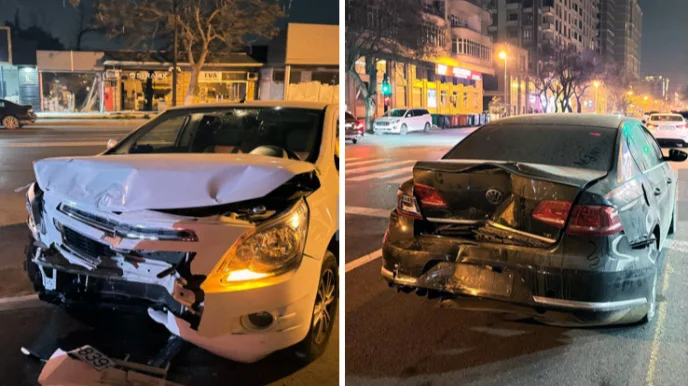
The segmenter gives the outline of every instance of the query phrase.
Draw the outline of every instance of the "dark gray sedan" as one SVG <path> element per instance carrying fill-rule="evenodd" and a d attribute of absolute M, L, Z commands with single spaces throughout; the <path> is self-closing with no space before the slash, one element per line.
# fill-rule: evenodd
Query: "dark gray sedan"
<path fill-rule="evenodd" d="M 383 242 L 382 277 L 399 290 L 444 299 L 443 304 L 467 309 L 508 311 L 532 316 L 544 322 L 562 325 L 600 325 L 648 321 L 654 317 L 659 257 L 666 238 L 676 230 L 676 175 L 667 161 L 685 161 L 686 152 L 672 148 L 666 157 L 654 138 L 639 121 L 620 116 L 557 114 L 547 114 L 503 119 L 483 126 L 460 142 L 439 161 L 419 162 L 414 166 L 413 179 L 401 185 Z"/>

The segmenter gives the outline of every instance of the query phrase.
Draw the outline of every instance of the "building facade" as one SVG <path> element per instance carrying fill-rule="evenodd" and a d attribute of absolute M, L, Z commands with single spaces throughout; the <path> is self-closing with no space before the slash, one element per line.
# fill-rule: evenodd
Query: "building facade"
<path fill-rule="evenodd" d="M 481 7 L 479 2 L 471 0 L 427 0 L 422 17 L 428 20 L 427 39 L 437 49 L 438 54 L 423 60 L 417 60 L 401 58 L 377 58 L 377 79 L 371 79 L 366 72 L 364 57 L 355 63 L 355 69 L 363 83 L 376 82 L 377 99 L 375 116 L 379 116 L 390 108 L 426 108 L 431 114 L 445 116 L 455 116 L 451 121 L 463 123 L 476 120 L 483 111 L 483 76 L 495 74 L 493 63 L 494 52 L 493 43 L 488 33 L 488 27 L 491 22 L 490 13 Z M 346 76 L 346 109 L 361 118 L 365 115 L 365 104 L 351 76 Z M 391 86 L 392 93 L 388 105 L 380 90 L 386 76 Z M 439 125 L 444 125 L 442 120 Z"/>
<path fill-rule="evenodd" d="M 669 89 L 670 82 L 669 79 L 662 76 L 645 76 L 644 81 L 648 90 L 648 94 L 650 98 L 666 101 L 670 100 Z"/>
<path fill-rule="evenodd" d="M 642 32 L 642 18 L 643 14 L 640 6 L 637 0 L 616 0 L 615 9 L 615 33 L 614 58 L 616 63 L 620 66 L 622 70 L 639 80 L 640 77 L 641 36 Z"/>
<path fill-rule="evenodd" d="M 615 40 L 616 18 L 615 10 L 616 0 L 600 0 L 599 35 L 599 57 L 606 63 L 610 63 L 614 61 L 615 49 Z"/>

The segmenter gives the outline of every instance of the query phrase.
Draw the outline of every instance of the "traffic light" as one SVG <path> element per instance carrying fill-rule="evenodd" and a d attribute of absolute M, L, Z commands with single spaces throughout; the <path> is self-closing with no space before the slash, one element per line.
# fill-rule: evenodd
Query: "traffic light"
<path fill-rule="evenodd" d="M 381 91 L 382 91 L 383 96 L 389 96 L 392 94 L 391 89 L 391 87 L 388 80 L 388 76 L 387 73 L 384 73 L 383 78 Z"/>

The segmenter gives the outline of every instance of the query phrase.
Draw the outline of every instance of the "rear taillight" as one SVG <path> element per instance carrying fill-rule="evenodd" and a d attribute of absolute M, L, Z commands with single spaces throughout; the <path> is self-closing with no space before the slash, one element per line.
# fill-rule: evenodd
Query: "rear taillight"
<path fill-rule="evenodd" d="M 398 190 L 397 197 L 396 210 L 399 214 L 417 219 L 422 219 L 422 217 L 418 207 L 416 197 L 405 194 L 402 190 Z"/>
<path fill-rule="evenodd" d="M 567 228 L 567 233 L 571 234 L 586 235 L 610 235 L 618 233 L 622 231 L 623 227 L 616 209 L 610 206 L 592 205 L 577 205 L 573 210 L 572 215 Z M 548 224 L 558 228 L 563 228 L 572 204 L 566 201 L 542 201 L 533 212 L 532 217 L 537 220 Z"/>
<path fill-rule="evenodd" d="M 414 186 L 414 193 L 416 197 L 419 201 L 422 206 L 435 207 L 446 207 L 447 203 L 439 192 L 434 188 L 426 185 L 415 183 Z"/>
<path fill-rule="evenodd" d="M 365 126 L 363 121 L 357 121 L 356 125 L 356 129 L 361 133 L 363 134 L 364 132 L 364 126 Z"/>

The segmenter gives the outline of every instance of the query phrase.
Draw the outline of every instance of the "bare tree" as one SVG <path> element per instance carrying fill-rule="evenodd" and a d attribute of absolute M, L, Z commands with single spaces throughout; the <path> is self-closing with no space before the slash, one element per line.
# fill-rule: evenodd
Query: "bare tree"
<path fill-rule="evenodd" d="M 576 60 L 571 71 L 573 75 L 573 95 L 576 100 L 576 109 L 577 113 L 582 113 L 582 98 L 588 89 L 593 86 L 593 81 L 601 76 L 601 75 L 595 62 L 592 57 L 586 56 L 579 56 Z"/>
<path fill-rule="evenodd" d="M 238 50 L 255 40 L 261 38 L 272 38 L 278 31 L 278 22 L 284 15 L 277 0 L 177 0 L 177 7 L 175 11 L 173 0 L 102 0 L 98 9 L 97 21 L 110 37 L 121 36 L 129 43 L 130 47 L 149 48 L 161 40 L 168 41 L 176 19 L 182 51 L 192 69 L 192 76 L 185 99 L 185 104 L 191 103 L 192 97 L 197 93 L 199 75 L 204 64 L 216 58 L 221 58 L 234 50 Z"/>
<path fill-rule="evenodd" d="M 533 84 L 537 93 L 541 107 L 543 112 L 546 112 L 548 108 L 549 92 L 551 91 L 556 80 L 555 68 L 553 59 L 554 51 L 553 47 L 546 45 L 542 47 L 541 59 L 537 64 L 535 73 L 528 78 Z"/>
<path fill-rule="evenodd" d="M 353 79 L 358 91 L 365 103 L 366 112 L 365 123 L 369 130 L 376 110 L 377 61 L 382 59 L 393 60 L 410 60 L 419 59 L 431 54 L 434 50 L 429 38 L 434 29 L 428 15 L 424 14 L 424 5 L 422 1 L 416 0 L 346 0 L 345 56 L 345 66 L 347 74 Z M 357 61 L 363 61 L 365 72 L 369 77 L 369 81 L 365 83 L 356 69 Z"/>
<path fill-rule="evenodd" d="M 75 37 L 75 50 L 80 51 L 82 48 L 83 37 L 89 34 L 104 31 L 99 25 L 95 23 L 94 17 L 94 13 L 98 8 L 100 1 L 98 1 L 92 6 L 88 6 L 83 1 L 74 6 L 78 14 L 76 19 L 78 19 Z"/>

